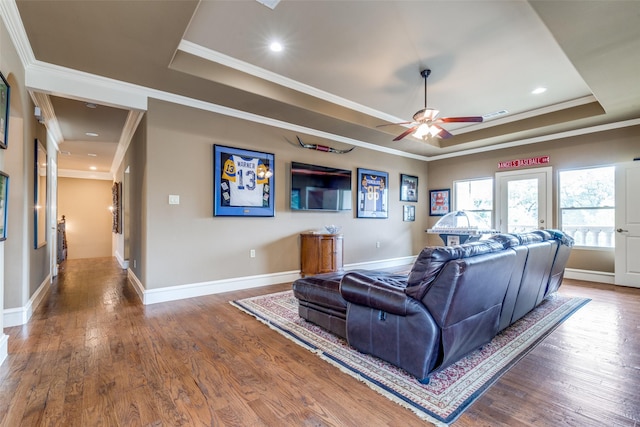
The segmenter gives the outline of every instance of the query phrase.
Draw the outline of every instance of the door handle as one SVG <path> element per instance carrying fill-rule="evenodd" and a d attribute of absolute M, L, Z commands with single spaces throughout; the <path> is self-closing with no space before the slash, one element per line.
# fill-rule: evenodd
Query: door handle
<path fill-rule="evenodd" d="M 624 232 L 628 232 L 628 230 L 625 230 L 621 228 L 617 228 L 616 231 L 616 232 L 620 233 Z"/>

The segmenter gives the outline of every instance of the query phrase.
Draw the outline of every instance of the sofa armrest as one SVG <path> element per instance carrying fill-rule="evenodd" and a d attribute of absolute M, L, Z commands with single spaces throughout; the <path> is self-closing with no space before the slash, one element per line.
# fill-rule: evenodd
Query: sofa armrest
<path fill-rule="evenodd" d="M 359 273 L 352 272 L 345 275 L 340 284 L 340 293 L 345 300 L 351 303 L 402 316 L 406 316 L 408 312 L 408 301 L 410 298 L 403 292 L 407 282 L 400 282 L 394 279 L 382 280 Z"/>

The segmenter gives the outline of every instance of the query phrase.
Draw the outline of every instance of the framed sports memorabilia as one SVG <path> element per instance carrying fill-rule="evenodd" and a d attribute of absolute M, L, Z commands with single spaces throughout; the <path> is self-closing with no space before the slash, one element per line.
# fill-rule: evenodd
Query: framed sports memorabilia
<path fill-rule="evenodd" d="M 418 193 L 418 177 L 402 174 L 400 176 L 401 187 L 400 185 L 400 201 L 414 202 L 418 201 L 417 197 Z"/>
<path fill-rule="evenodd" d="M 415 205 L 404 205 L 403 208 L 403 221 L 407 222 L 411 222 L 415 221 Z"/>
<path fill-rule="evenodd" d="M 437 190 L 430 190 L 430 216 L 442 216 L 450 212 L 450 189 L 439 189 Z"/>
<path fill-rule="evenodd" d="M 358 204 L 357 217 L 362 218 L 388 218 L 388 173 L 368 169 L 358 168 Z"/>
<path fill-rule="evenodd" d="M 9 119 L 10 97 L 10 87 L 7 81 L 2 73 L 0 73 L 0 148 L 6 149 L 8 142 L 8 123 Z"/>
<path fill-rule="evenodd" d="M 275 163 L 273 154 L 223 146 L 214 144 L 213 148 L 214 162 L 214 216 L 263 216 L 270 217 L 274 216 L 274 204 L 275 200 L 274 191 L 274 171 Z"/>

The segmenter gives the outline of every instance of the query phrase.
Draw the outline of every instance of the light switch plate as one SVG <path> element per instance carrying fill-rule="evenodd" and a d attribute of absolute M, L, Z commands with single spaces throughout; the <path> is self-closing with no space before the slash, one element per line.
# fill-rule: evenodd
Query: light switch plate
<path fill-rule="evenodd" d="M 179 195 L 169 195 L 169 204 L 172 205 L 177 205 L 180 203 L 180 199 Z"/>

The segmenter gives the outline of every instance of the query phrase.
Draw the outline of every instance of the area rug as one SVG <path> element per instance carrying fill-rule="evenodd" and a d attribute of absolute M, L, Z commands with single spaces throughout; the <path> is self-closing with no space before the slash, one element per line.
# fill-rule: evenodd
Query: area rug
<path fill-rule="evenodd" d="M 503 374 L 530 351 L 560 324 L 590 300 L 581 298 L 571 298 L 556 294 L 544 301 L 534 310 L 495 337 L 491 342 L 452 365 L 432 375 L 429 384 L 422 384 L 403 370 L 375 357 L 361 353 L 348 345 L 346 341 L 299 317 L 297 300 L 290 290 L 231 302 L 231 304 L 250 314 L 293 341 L 308 349 L 388 398 L 409 409 L 422 419 L 440 426 L 446 426 L 450 424 Z"/>

